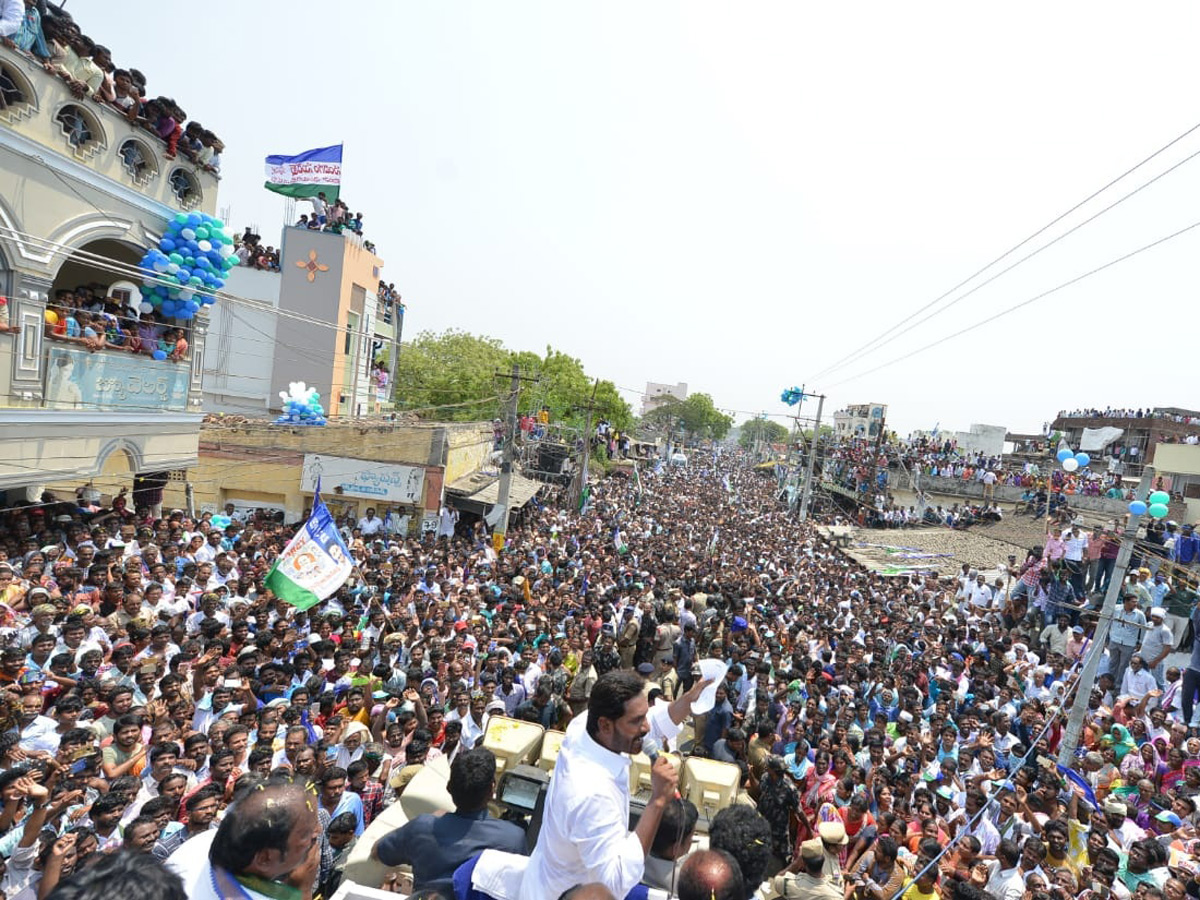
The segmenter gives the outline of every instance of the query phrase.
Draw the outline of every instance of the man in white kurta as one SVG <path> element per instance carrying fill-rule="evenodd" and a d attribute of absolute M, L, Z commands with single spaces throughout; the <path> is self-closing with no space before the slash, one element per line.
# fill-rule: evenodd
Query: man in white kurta
<path fill-rule="evenodd" d="M 659 757 L 652 770 L 652 796 L 634 831 L 628 830 L 630 755 L 641 751 L 642 737 L 648 732 L 647 705 L 640 678 L 631 672 L 618 670 L 600 677 L 592 691 L 587 717 L 579 716 L 569 726 L 551 780 L 538 841 L 525 872 L 520 891 L 520 900 L 539 900 L 556 897 L 577 884 L 600 882 L 617 897 L 624 897 L 642 878 L 646 857 L 668 799 L 673 798 L 678 775 L 666 757 Z"/>

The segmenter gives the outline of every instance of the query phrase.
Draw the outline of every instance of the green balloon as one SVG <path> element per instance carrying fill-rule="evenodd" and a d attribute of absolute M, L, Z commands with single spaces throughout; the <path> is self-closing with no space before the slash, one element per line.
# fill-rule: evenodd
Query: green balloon
<path fill-rule="evenodd" d="M 222 220 L 213 218 L 208 224 L 211 233 L 214 229 L 218 231 L 222 230 L 224 227 L 224 223 Z"/>
<path fill-rule="evenodd" d="M 188 215 L 185 213 L 179 213 L 174 216 L 174 220 L 177 224 L 181 225 L 185 225 L 188 220 Z"/>
<path fill-rule="evenodd" d="M 200 226 L 195 229 L 196 241 L 208 239 L 209 235 L 209 229 L 203 226 Z"/>
<path fill-rule="evenodd" d="M 1150 506 L 1148 511 L 1151 516 L 1157 519 L 1164 518 L 1169 512 L 1168 506 L 1161 503 L 1155 503 Z"/>
<path fill-rule="evenodd" d="M 1166 491 L 1153 491 L 1148 498 L 1150 504 L 1167 505 L 1170 501 L 1170 496 Z"/>
<path fill-rule="evenodd" d="M 172 262 L 178 265 L 184 265 L 184 257 L 178 253 L 173 252 L 168 255 L 168 259 Z"/>

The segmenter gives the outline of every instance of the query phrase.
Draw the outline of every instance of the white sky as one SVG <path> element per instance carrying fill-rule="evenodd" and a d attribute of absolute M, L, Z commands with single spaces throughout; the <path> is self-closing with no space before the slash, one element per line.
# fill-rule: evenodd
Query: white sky
<path fill-rule="evenodd" d="M 231 226 L 257 225 L 267 243 L 276 243 L 284 200 L 261 189 L 264 156 L 345 142 L 343 195 L 364 221 L 408 307 L 407 332 L 458 327 L 499 337 L 510 347 L 540 351 L 548 344 L 582 358 L 588 371 L 640 392 L 646 381 L 685 381 L 726 409 L 785 413 L 779 391 L 802 382 L 829 395 L 826 412 L 852 402 L 888 402 L 892 428 L 965 428 L 973 421 L 1035 431 L 1060 408 L 1082 405 L 1198 405 L 1184 376 L 1191 349 L 1200 229 L 983 328 L 871 375 L 852 377 L 1200 219 L 1200 159 L 1188 164 L 1010 274 L 854 364 L 815 379 L 819 371 L 913 312 L 1197 122 L 1195 48 L 1200 9 L 1195 3 L 925 3 L 503 2 L 209 2 L 185 14 L 183 4 L 85 0 L 68 4 L 87 34 L 111 47 L 118 66 L 133 65 L 227 142 L 219 206 L 232 208 Z M 1044 241 L 1200 147 L 1199 131 L 1047 235 Z"/>

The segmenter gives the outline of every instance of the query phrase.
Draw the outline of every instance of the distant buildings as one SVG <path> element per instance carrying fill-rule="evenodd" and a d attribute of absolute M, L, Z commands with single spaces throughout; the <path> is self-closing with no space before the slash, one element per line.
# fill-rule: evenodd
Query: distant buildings
<path fill-rule="evenodd" d="M 664 402 L 670 399 L 682 401 L 688 398 L 688 387 L 686 383 L 670 384 L 651 382 L 647 382 L 642 402 L 641 415 L 645 416 Z"/>
<path fill-rule="evenodd" d="M 982 453 L 986 456 L 999 456 L 1003 454 L 1008 430 L 1003 426 L 998 426 L 973 423 L 967 431 L 952 431 L 942 430 L 936 433 L 919 430 L 912 433 L 913 438 L 927 437 L 941 442 L 953 441 L 959 453 L 965 454 Z"/>
<path fill-rule="evenodd" d="M 837 437 L 846 439 L 861 438 L 876 438 L 886 418 L 888 405 L 876 403 L 850 405 L 834 413 L 834 426 Z"/>

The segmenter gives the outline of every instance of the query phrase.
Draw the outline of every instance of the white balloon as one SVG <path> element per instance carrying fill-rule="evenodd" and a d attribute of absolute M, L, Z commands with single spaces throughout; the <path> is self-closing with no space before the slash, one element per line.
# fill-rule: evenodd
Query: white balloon
<path fill-rule="evenodd" d="M 203 252 L 209 252 L 212 248 L 211 243 L 207 240 L 201 240 L 197 242 L 198 249 Z"/>
<path fill-rule="evenodd" d="M 171 262 L 166 266 L 166 272 L 170 274 L 177 274 L 180 268 L 177 263 Z"/>
<path fill-rule="evenodd" d="M 1063 461 L 1062 466 L 1065 471 L 1070 472 L 1076 471 L 1079 467 L 1079 463 L 1075 458 L 1071 457 Z"/>
<path fill-rule="evenodd" d="M 195 239 L 195 231 L 190 228 L 185 228 L 181 230 L 180 234 L 186 241 L 190 241 Z"/>

